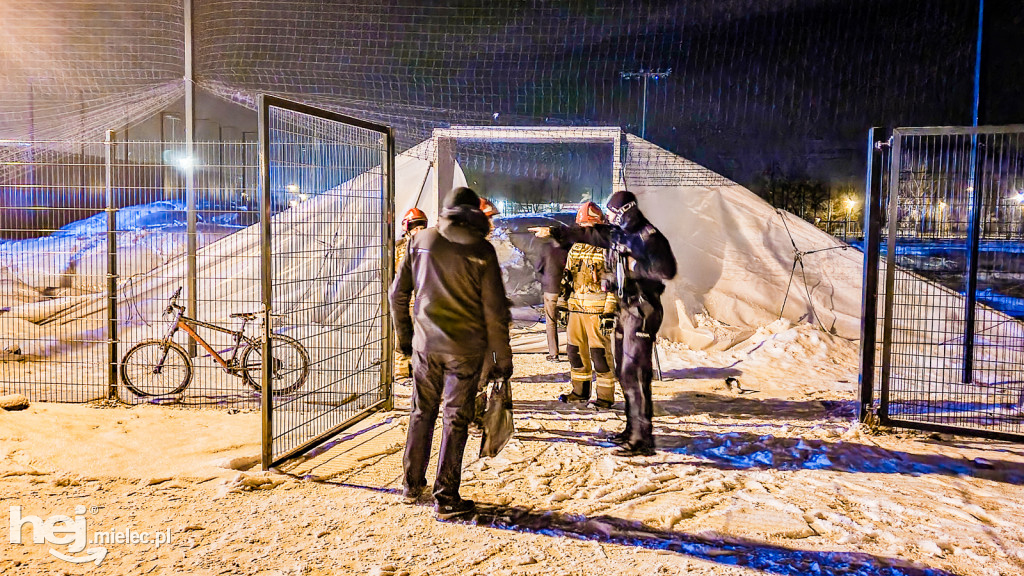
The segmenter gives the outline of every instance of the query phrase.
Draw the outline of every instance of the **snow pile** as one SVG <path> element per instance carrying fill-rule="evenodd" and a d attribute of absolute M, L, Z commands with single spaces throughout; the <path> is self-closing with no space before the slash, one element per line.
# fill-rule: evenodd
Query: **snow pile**
<path fill-rule="evenodd" d="M 862 254 L 793 215 L 777 210 L 742 186 L 724 180 L 708 170 L 638 138 L 627 136 L 630 150 L 624 168 L 627 188 L 637 194 L 641 210 L 669 239 L 679 264 L 679 273 L 662 298 L 667 312 L 661 335 L 700 348 L 717 344 L 721 336 L 700 322 L 701 314 L 733 329 L 752 329 L 784 317 L 792 322 L 821 323 L 825 329 L 847 339 L 859 339 L 862 268 Z M 648 171 L 687 175 L 683 178 L 649 178 Z M 644 159 L 642 163 L 630 161 L 634 158 Z"/>
<path fill-rule="evenodd" d="M 39 301 L 49 296 L 79 294 L 104 291 L 106 287 L 107 259 L 107 214 L 103 212 L 67 225 L 45 237 L 0 244 L 0 268 L 4 285 L 4 296 L 8 306 L 26 301 Z M 183 202 L 159 201 L 146 204 L 125 207 L 116 212 L 118 271 L 119 276 L 126 278 L 146 273 L 184 254 L 187 243 L 186 213 Z M 200 248 L 241 230 L 239 213 L 219 214 L 206 220 L 201 212 L 198 216 L 196 242 Z"/>

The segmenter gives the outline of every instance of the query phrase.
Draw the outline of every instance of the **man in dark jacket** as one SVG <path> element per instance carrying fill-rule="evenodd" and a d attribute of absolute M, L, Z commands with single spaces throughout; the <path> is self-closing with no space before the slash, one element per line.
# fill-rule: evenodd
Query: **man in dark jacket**
<path fill-rule="evenodd" d="M 415 501 L 423 491 L 436 419 L 443 399 L 443 428 L 438 467 L 433 489 L 438 517 L 444 519 L 469 513 L 474 510 L 473 502 L 459 497 L 462 461 L 485 353 L 494 360 L 494 377 L 511 377 L 512 358 L 509 340 L 510 313 L 495 250 L 486 238 L 490 228 L 488 219 L 480 209 L 478 196 L 470 188 L 457 188 L 447 196 L 437 227 L 422 231 L 408 243 L 407 254 L 390 290 L 391 307 L 399 348 L 412 356 L 413 374 L 412 408 L 404 457 L 404 495 L 409 502 Z M 410 317 L 409 302 L 413 290 L 416 294 L 415 309 Z"/>
<path fill-rule="evenodd" d="M 541 255 L 534 267 L 540 276 L 543 296 L 543 302 L 546 320 L 545 324 L 548 350 L 547 361 L 559 362 L 558 323 L 558 303 L 564 271 L 569 251 L 552 240 L 547 240 L 541 247 Z"/>
<path fill-rule="evenodd" d="M 553 228 L 548 231 L 537 230 L 539 236 L 550 235 L 559 243 L 581 242 L 604 248 L 610 248 L 609 253 L 616 261 L 612 263 L 619 270 L 616 288 L 620 300 L 615 332 L 615 355 L 616 373 L 625 397 L 627 420 L 625 430 L 612 439 L 623 446 L 616 455 L 650 455 L 654 453 L 651 386 L 653 375 L 653 345 L 663 319 L 663 309 L 660 298 L 665 288 L 663 281 L 675 277 L 677 265 L 668 240 L 647 220 L 638 207 L 635 195 L 626 190 L 614 193 L 607 203 L 609 225 L 597 225 L 589 227 Z"/>

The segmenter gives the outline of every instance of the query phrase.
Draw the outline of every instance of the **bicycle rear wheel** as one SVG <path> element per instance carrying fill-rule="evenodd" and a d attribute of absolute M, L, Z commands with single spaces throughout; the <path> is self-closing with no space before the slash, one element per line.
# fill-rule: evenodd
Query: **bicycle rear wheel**
<path fill-rule="evenodd" d="M 309 372 L 309 357 L 304 347 L 297 341 L 291 337 L 275 334 L 270 336 L 271 340 L 272 358 L 271 362 L 272 372 L 271 378 L 273 395 L 280 395 L 295 391 L 304 384 Z M 241 373 L 245 382 L 257 392 L 262 391 L 262 346 L 257 342 L 246 347 L 242 354 Z"/>
<path fill-rule="evenodd" d="M 121 361 L 121 380 L 126 387 L 138 396 L 161 396 L 181 393 L 190 383 L 193 373 L 191 360 L 183 347 L 173 342 L 167 343 L 161 340 L 145 340 L 136 345 L 127 352 Z"/>

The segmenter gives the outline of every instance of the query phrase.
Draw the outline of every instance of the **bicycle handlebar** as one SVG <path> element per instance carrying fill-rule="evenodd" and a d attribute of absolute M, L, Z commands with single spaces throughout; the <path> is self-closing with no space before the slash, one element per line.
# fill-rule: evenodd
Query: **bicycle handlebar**
<path fill-rule="evenodd" d="M 182 291 L 182 287 L 179 286 L 178 288 L 170 298 L 167 306 L 164 311 L 164 315 L 172 313 L 174 309 L 177 305 L 176 300 L 180 295 Z"/>

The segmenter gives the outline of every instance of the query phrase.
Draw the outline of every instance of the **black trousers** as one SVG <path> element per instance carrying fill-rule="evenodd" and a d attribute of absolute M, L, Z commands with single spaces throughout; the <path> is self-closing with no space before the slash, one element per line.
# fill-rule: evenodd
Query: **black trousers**
<path fill-rule="evenodd" d="M 433 488 L 434 498 L 439 505 L 454 504 L 460 500 L 461 471 L 464 451 L 468 436 L 468 426 L 473 418 L 474 404 L 484 356 L 461 356 L 446 354 L 434 354 L 414 351 L 412 360 L 413 370 L 413 386 L 408 434 L 403 460 L 404 470 L 404 485 L 407 491 L 415 491 L 425 486 L 435 424 L 442 402 L 444 406 L 442 415 L 443 425 L 437 471 Z"/>
<path fill-rule="evenodd" d="M 622 306 L 619 311 L 615 334 L 615 360 L 616 374 L 624 395 L 627 420 L 625 432 L 630 448 L 646 447 L 654 448 L 653 427 L 652 423 L 653 411 L 651 384 L 653 377 L 653 349 L 656 337 L 663 320 L 663 311 L 660 302 L 650 303 L 645 302 L 640 305 Z"/>

